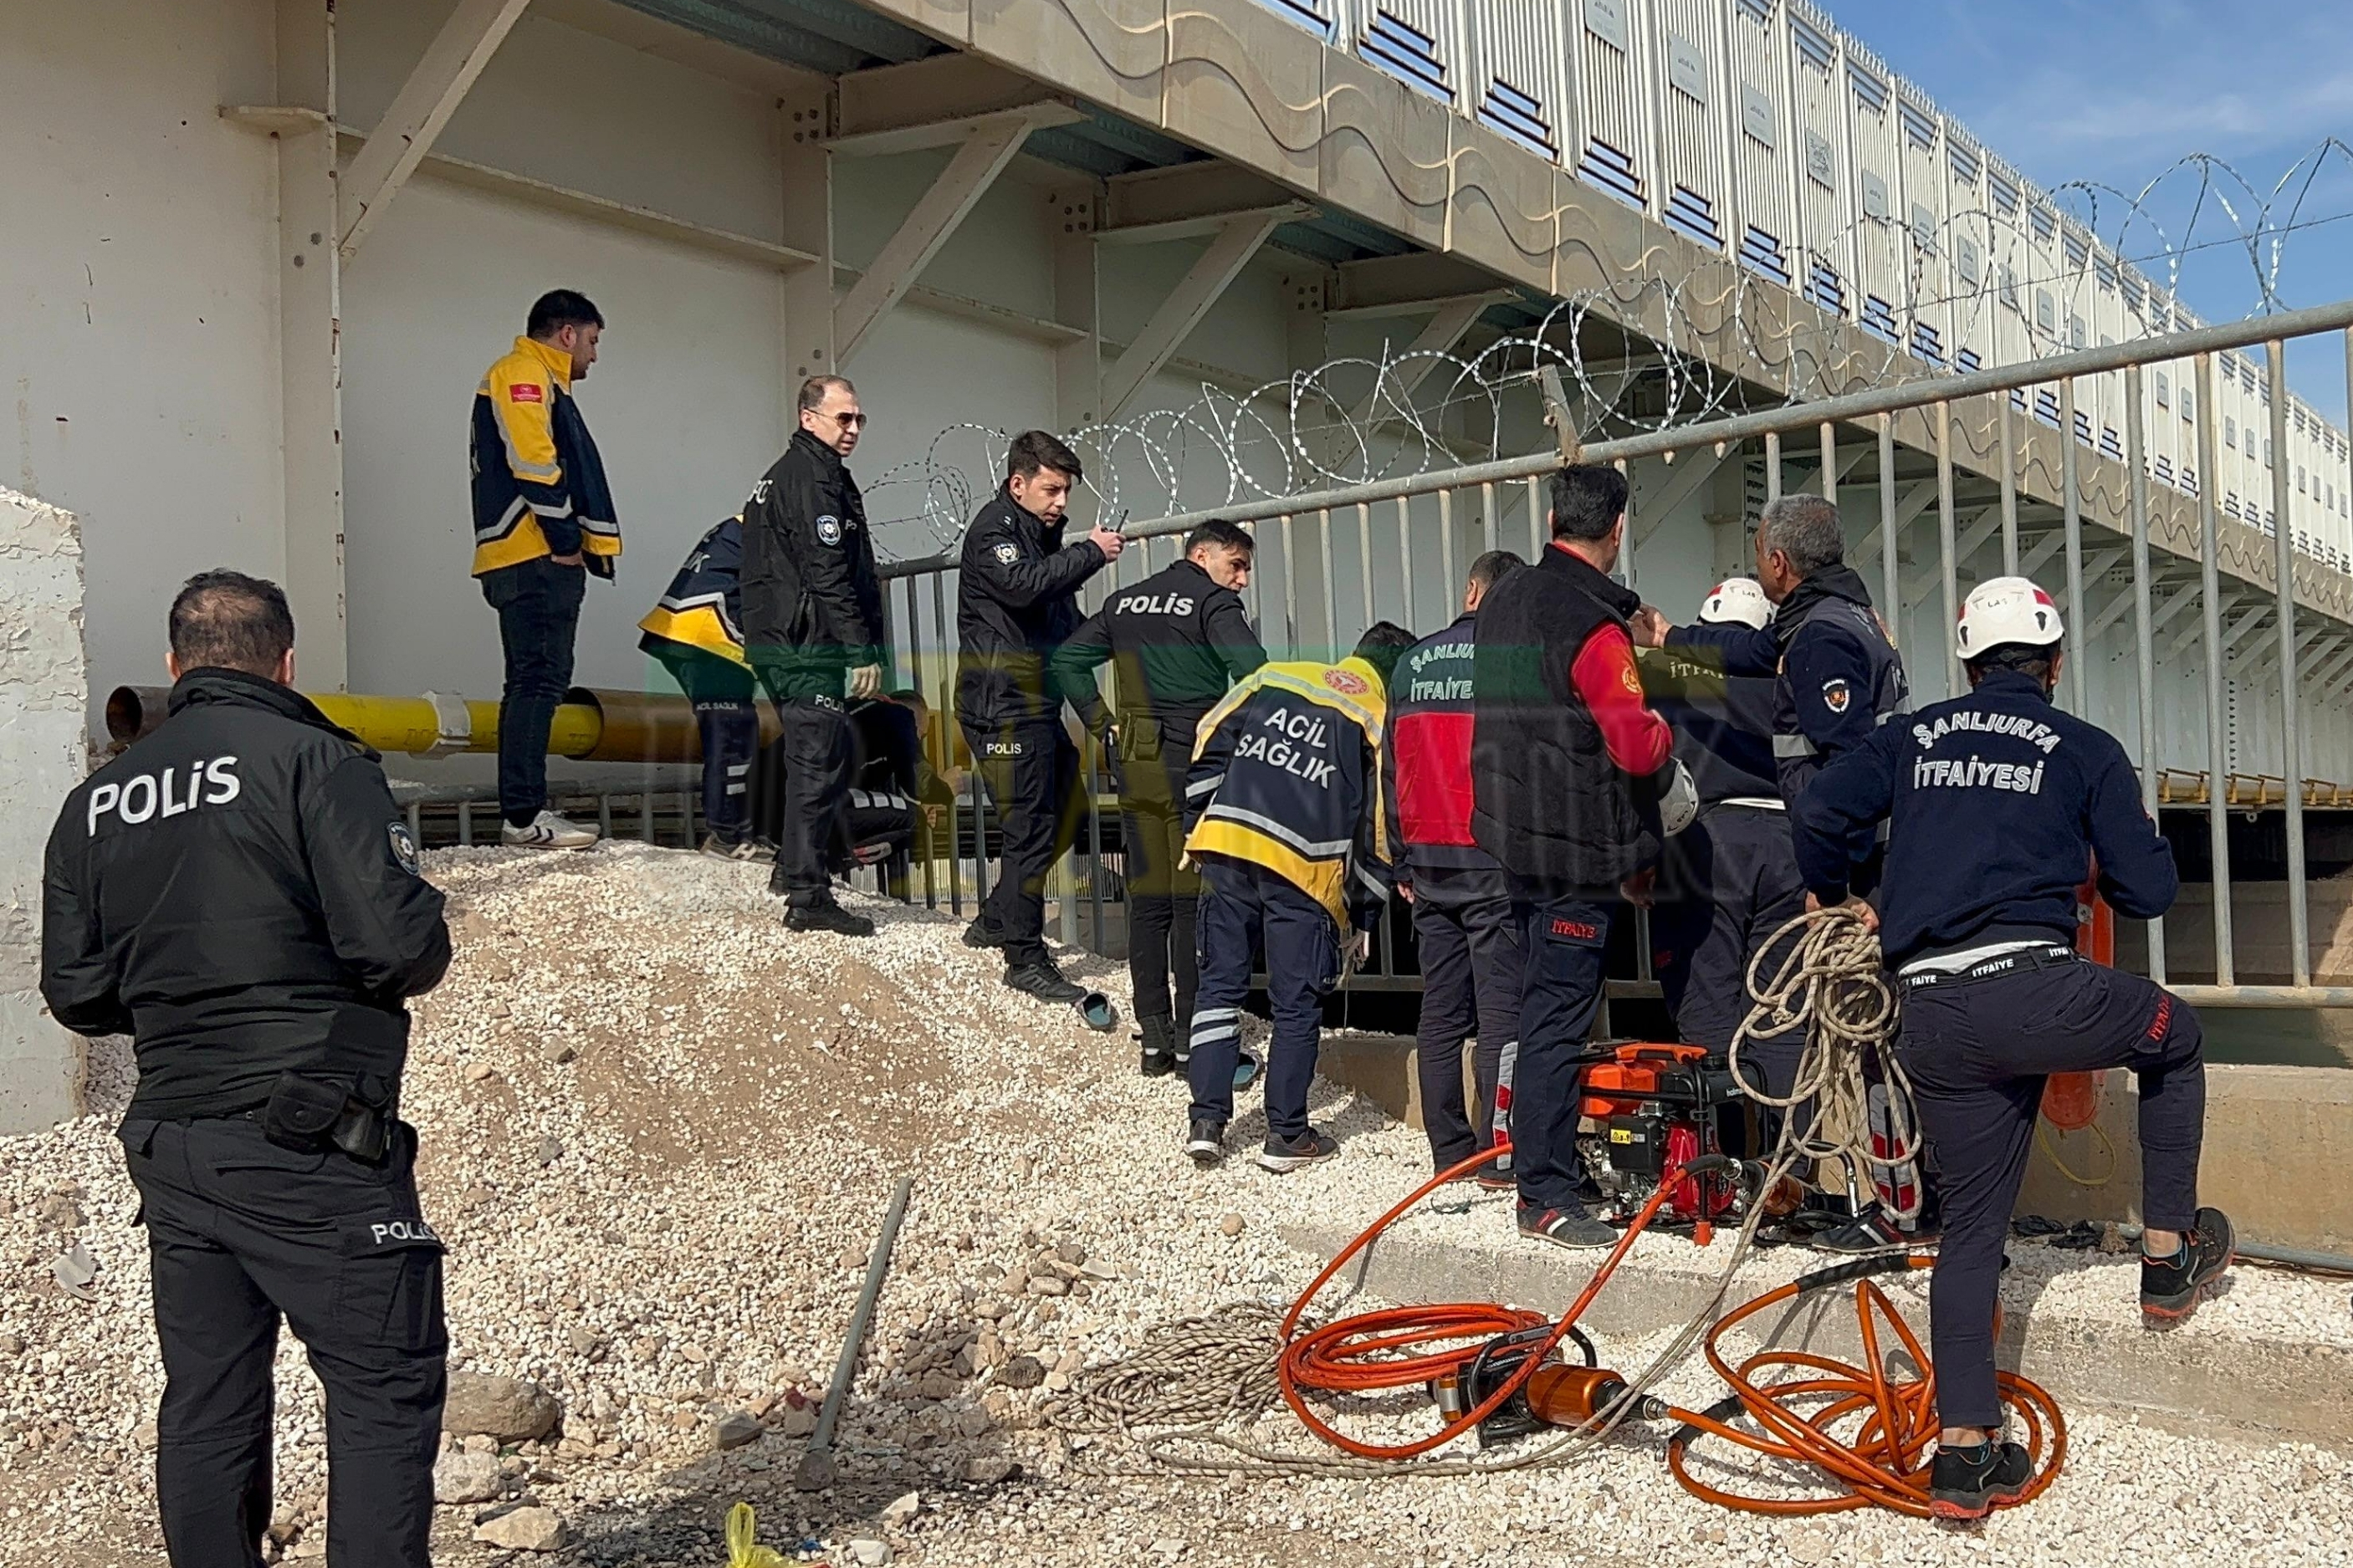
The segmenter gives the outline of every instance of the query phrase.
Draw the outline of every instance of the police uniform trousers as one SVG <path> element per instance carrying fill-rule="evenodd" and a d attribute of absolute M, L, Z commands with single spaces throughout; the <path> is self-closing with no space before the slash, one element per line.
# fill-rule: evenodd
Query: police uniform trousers
<path fill-rule="evenodd" d="M 960 720 L 970 752 L 988 790 L 1002 836 L 999 878 L 981 909 L 986 923 L 1001 936 L 1008 967 L 1043 962 L 1050 956 L 1043 937 L 1044 885 L 1053 866 L 1075 843 L 1079 821 L 1076 806 L 1081 759 L 1058 718 L 1039 717 L 988 727 Z"/>
<path fill-rule="evenodd" d="M 830 900 L 830 855 L 847 790 L 849 759 L 844 701 L 846 675 L 838 659 L 786 658 L 761 662 L 758 674 L 776 708 L 782 731 L 771 756 L 783 768 L 782 800 L 774 887 L 780 887 L 793 907 L 818 906 Z"/>
<path fill-rule="evenodd" d="M 670 645 L 655 655 L 678 682 L 696 716 L 702 757 L 702 811 L 708 831 L 723 840 L 734 844 L 752 837 L 751 773 L 760 743 L 754 679 L 748 668 L 699 649 Z"/>
<path fill-rule="evenodd" d="M 1930 1172 L 1942 1197 L 1943 1232 L 1931 1289 L 1931 1324 L 1940 1423 L 1947 1426 L 1993 1427 L 2001 1424 L 1995 1375 L 1993 1329 L 2004 1243 L 2030 1153 L 2047 1074 L 2124 1067 L 2137 1072 L 2145 1224 L 2158 1229 L 2188 1230 L 2194 1218 L 2206 1097 L 2201 1029 L 2193 1010 L 2147 979 L 2077 958 L 2056 947 L 2015 956 L 1993 973 L 1905 983 L 1898 1056 L 1913 1085 Z"/>
<path fill-rule="evenodd" d="M 426 1568 L 446 1383 L 441 1244 L 421 1216 L 414 1179 L 415 1131 L 397 1124 L 383 1163 L 370 1167 L 337 1151 L 298 1152 L 270 1142 L 254 1120 L 227 1117 L 163 1121 L 127 1120 L 121 1131 L 149 1237 L 154 1314 L 166 1382 L 157 1422 L 156 1488 L 167 1549 L 174 1568 L 259 1568 L 259 1545 L 271 1516 L 272 1366 L 281 1320 L 303 1344 L 324 1391 L 330 1484 L 327 1552 L 335 1568 Z"/>
<path fill-rule="evenodd" d="M 1266 1113 L 1271 1135 L 1295 1139 L 1309 1129 L 1307 1100 L 1319 1047 L 1324 1000 L 1337 985 L 1341 970 L 1336 922 L 1326 908 L 1282 876 L 1263 868 L 1216 858 L 1202 868 L 1207 890 L 1198 915 L 1199 987 L 1189 1034 L 1190 1119 L 1227 1122 L 1233 1113 L 1233 1077 L 1240 1057 L 1240 1021 L 1259 950 L 1263 950 L 1273 1028 L 1264 1079 Z"/>
<path fill-rule="evenodd" d="M 1182 741 L 1164 733 L 1154 721 L 1137 721 L 1146 734 L 1132 740 L 1124 729 L 1121 736 L 1122 822 L 1128 925 L 1129 965 L 1137 1018 L 1172 1018 L 1178 1032 L 1188 1029 L 1198 989 L 1197 921 L 1202 885 L 1199 874 L 1182 866 L 1186 838 L 1184 799 L 1189 757 Z M 1173 1014 L 1170 1000 L 1172 972 L 1174 983 Z"/>
<path fill-rule="evenodd" d="M 1550 891 L 1521 881 L 1514 886 L 1514 912 L 1520 927 L 1524 971 L 1518 1049 L 1513 1081 L 1513 1168 L 1523 1209 L 1580 1211 L 1577 1189 L 1582 1175 L 1575 1142 L 1578 1119 L 1578 1058 L 1584 1049 L 1603 997 L 1607 938 L 1618 907 L 1614 901 Z"/>
<path fill-rule="evenodd" d="M 547 744 L 554 713 L 570 686 L 574 670 L 575 636 L 588 574 L 585 567 L 562 565 L 543 556 L 485 573 L 479 578 L 484 596 L 499 616 L 504 671 L 499 733 L 499 783 L 501 814 L 510 824 L 525 826 L 547 805 L 546 770 Z"/>
<path fill-rule="evenodd" d="M 1523 984 L 1522 935 L 1504 873 L 1495 867 L 1430 868 L 1414 867 L 1412 920 L 1423 984 L 1416 1049 L 1421 1102 L 1435 1167 L 1442 1170 L 1493 1144 L 1493 1119 L 1505 1049 L 1517 1047 Z M 1472 1070 L 1477 1103 L 1466 1108 L 1461 1058 L 1463 1042 L 1475 1035 Z"/>

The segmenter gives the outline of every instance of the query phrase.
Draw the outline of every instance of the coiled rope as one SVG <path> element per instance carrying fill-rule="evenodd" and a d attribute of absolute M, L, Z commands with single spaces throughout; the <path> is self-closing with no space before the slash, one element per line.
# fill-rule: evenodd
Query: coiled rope
<path fill-rule="evenodd" d="M 1910 1083 L 1893 1047 L 1899 1013 L 1897 992 L 1884 973 L 1878 934 L 1859 914 L 1834 906 L 1810 911 L 1784 924 L 1761 945 L 1747 965 L 1746 984 L 1753 1005 L 1736 1033 L 1729 1053 L 1730 1068 L 1743 1094 L 1757 1103 L 1793 1113 L 1810 1106 L 1810 1114 L 1785 1114 L 1778 1152 L 1803 1162 L 1841 1161 L 1851 1172 L 1899 1167 L 1916 1162 L 1920 1142 Z M 1800 1028 L 1806 1033 L 1795 1081 L 1787 1096 L 1774 1096 L 1742 1069 L 1744 1047 Z M 1874 1074 L 1883 1087 L 1891 1147 L 1880 1152 L 1872 1146 L 1871 1105 Z M 1919 1186 L 1914 1183 L 1910 1203 L 1896 1212 L 1901 1219 L 1917 1218 Z"/>

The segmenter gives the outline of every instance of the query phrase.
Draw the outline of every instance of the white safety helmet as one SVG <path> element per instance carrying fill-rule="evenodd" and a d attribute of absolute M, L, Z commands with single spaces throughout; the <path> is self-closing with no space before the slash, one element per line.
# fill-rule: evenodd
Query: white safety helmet
<path fill-rule="evenodd" d="M 1725 580 L 1710 590 L 1700 610 L 1699 620 L 1711 624 L 1739 624 L 1762 630 L 1772 618 L 1774 608 L 1761 586 L 1752 578 L 1736 576 Z"/>
<path fill-rule="evenodd" d="M 2052 646 L 2061 642 L 2064 630 L 2052 596 L 2023 576 L 2002 576 L 1982 582 L 1969 593 L 1959 613 L 1956 641 L 1957 654 L 1965 662 L 1979 658 L 1992 648 L 2005 645 Z"/>

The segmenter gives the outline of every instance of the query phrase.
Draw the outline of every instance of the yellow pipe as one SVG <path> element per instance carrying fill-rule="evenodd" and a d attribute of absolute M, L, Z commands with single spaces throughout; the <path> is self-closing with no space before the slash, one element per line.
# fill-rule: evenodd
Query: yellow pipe
<path fill-rule="evenodd" d="M 575 688 L 554 712 L 548 744 L 549 754 L 582 761 L 693 763 L 701 761 L 700 731 L 690 703 L 681 696 Z M 327 692 L 305 694 L 326 718 L 379 752 L 429 755 L 442 749 L 440 713 L 427 698 Z M 169 688 L 123 686 L 111 695 L 107 707 L 108 728 L 114 741 L 126 744 L 154 730 L 164 719 Z M 469 731 L 465 742 L 449 750 L 487 754 L 498 751 L 500 703 L 468 700 Z M 780 730 L 772 710 L 762 710 L 762 744 L 774 741 Z"/>

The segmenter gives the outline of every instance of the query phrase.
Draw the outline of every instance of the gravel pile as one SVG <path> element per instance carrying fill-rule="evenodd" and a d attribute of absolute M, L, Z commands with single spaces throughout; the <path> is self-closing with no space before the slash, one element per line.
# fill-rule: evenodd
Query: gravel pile
<path fill-rule="evenodd" d="M 1340 1161 L 1280 1179 L 1240 1161 L 1201 1173 L 1178 1156 L 1184 1090 L 1135 1076 L 1132 1043 L 1001 989 L 991 956 L 962 948 L 951 917 L 852 898 L 882 929 L 869 943 L 784 932 L 762 868 L 619 843 L 579 857 L 478 849 L 428 855 L 428 874 L 448 892 L 459 955 L 448 981 L 419 1007 L 404 1111 L 422 1131 L 425 1212 L 446 1238 L 457 1423 L 440 1468 L 437 1562 L 723 1565 L 726 1506 L 752 1500 L 765 1542 L 810 1561 L 855 1563 L 1630 1563 L 1699 1550 L 1727 1562 L 2094 1563 L 2218 1550 L 2267 1564 L 2353 1562 L 2353 1468 L 2335 1452 L 2229 1436 L 2192 1439 L 2080 1411 L 2069 1473 L 2042 1503 L 1967 1535 L 1878 1516 L 1783 1523 L 1708 1510 L 1672 1486 L 1651 1436 L 1630 1432 L 1574 1467 L 1446 1482 L 1168 1475 L 1117 1437 L 1065 1432 L 1050 1415 L 1078 1372 L 1140 1346 L 1150 1325 L 1243 1298 L 1285 1301 L 1312 1268 L 1282 1231 L 1366 1224 L 1427 1172 L 1424 1140 L 1345 1092 L 1319 1084 L 1317 1118 L 1345 1142 Z M 40 1136 L 0 1142 L 0 1562 L 160 1565 L 152 1496 L 153 1408 L 161 1380 L 148 1315 L 144 1243 L 111 1130 L 131 1082 L 125 1048 L 94 1049 L 90 1116 Z M 841 1485 L 807 1495 L 791 1482 L 895 1175 L 915 1175 L 914 1195 L 838 1447 Z M 324 1440 L 319 1392 L 290 1338 L 281 1348 L 276 1557 L 322 1555 Z M 2342 1341 L 2343 1297 L 2323 1330 L 2318 1286 L 2248 1275 L 2228 1302 L 2275 1331 Z M 1507 1210 L 1485 1204 L 1411 1225 L 1500 1233 Z M 1124 1000 L 1120 967 L 1072 953 L 1068 969 Z M 2093 1310 L 2114 1283 L 2094 1268 L 2053 1280 Z M 1426 1405 L 1366 1415 L 1366 1430 L 1426 1431 Z M 1271 1446 L 1295 1446 L 1296 1427 L 1278 1414 L 1255 1429 Z M 1230 1142 L 1253 1148 L 1264 1121 L 1249 1101 Z M 1711 1397 L 1704 1370 L 1686 1369 L 1669 1392 Z M 1798 1263 L 1758 1262 L 1759 1288 Z M 1630 1371 L 1648 1346 L 1610 1345 Z"/>

